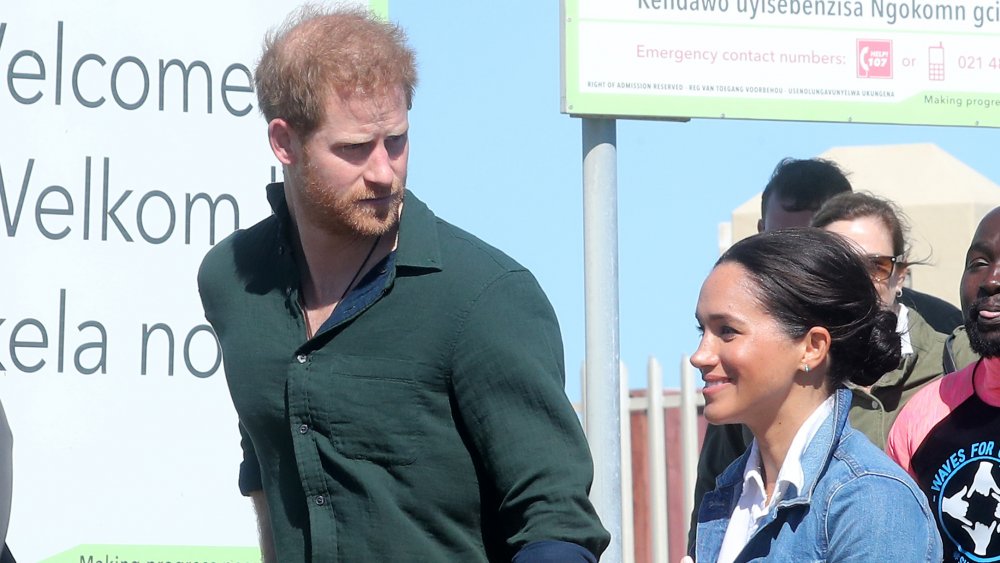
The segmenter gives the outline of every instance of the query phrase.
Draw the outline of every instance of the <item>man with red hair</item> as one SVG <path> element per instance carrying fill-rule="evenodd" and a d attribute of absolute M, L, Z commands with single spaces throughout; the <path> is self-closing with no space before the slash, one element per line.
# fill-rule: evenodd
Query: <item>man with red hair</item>
<path fill-rule="evenodd" d="M 563 351 L 555 313 L 531 273 L 500 251 L 438 218 L 406 187 L 409 140 L 408 114 L 416 82 L 414 57 L 399 28 L 362 11 L 343 9 L 330 13 L 304 10 L 268 39 L 254 78 L 273 153 L 282 164 L 285 181 L 267 186 L 273 215 L 247 230 L 237 232 L 208 252 L 198 276 L 204 308 L 223 348 L 226 377 L 240 421 L 244 459 L 240 469 L 239 488 L 255 502 L 265 561 L 539 561 L 594 562 L 610 541 L 587 496 L 594 469 L 580 423 L 564 393 Z"/>

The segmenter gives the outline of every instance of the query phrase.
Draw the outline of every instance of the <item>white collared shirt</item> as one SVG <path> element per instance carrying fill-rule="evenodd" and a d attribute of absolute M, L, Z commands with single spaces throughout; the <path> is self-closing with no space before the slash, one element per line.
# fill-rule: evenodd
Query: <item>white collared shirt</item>
<path fill-rule="evenodd" d="M 803 486 L 804 476 L 801 464 L 801 456 L 832 410 L 834 405 L 835 396 L 831 395 L 813 411 L 795 434 L 777 477 L 774 492 L 769 502 L 766 501 L 765 488 L 762 475 L 760 455 L 756 438 L 752 443 L 749 456 L 744 472 L 742 493 L 731 516 L 719 554 L 718 563 L 729 563 L 733 562 L 756 531 L 762 518 L 767 515 L 771 508 L 781 500 L 792 484 L 800 491 Z"/>
<path fill-rule="evenodd" d="M 913 353 L 913 348 L 911 343 L 910 334 L 908 323 L 908 308 L 904 305 L 900 303 L 898 306 L 896 331 L 900 335 L 901 345 L 901 355 L 905 356 Z"/>

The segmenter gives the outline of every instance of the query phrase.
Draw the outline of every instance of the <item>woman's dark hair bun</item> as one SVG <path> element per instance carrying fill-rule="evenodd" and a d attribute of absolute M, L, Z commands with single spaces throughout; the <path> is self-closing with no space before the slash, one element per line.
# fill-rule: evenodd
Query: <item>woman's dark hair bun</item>
<path fill-rule="evenodd" d="M 834 362 L 854 363 L 847 372 L 851 374 L 850 379 L 855 384 L 866 387 L 874 384 L 887 372 L 897 369 L 901 358 L 900 335 L 896 330 L 897 326 L 897 315 L 891 311 L 882 309 L 870 319 L 870 329 L 867 346 L 844 347 L 834 355 Z M 850 357 L 852 352 L 864 352 L 865 357 Z M 863 336 L 865 331 L 861 331 L 858 337 Z"/>

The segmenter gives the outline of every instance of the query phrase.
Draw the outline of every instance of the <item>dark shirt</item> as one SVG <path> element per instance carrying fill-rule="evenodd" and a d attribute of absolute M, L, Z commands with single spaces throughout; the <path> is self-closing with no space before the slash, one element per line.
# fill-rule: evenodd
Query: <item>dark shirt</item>
<path fill-rule="evenodd" d="M 531 273 L 499 251 L 438 218 L 410 192 L 406 193 L 396 251 L 364 277 L 311 340 L 299 304 L 300 281 L 287 230 L 290 223 L 281 184 L 268 186 L 275 215 L 226 239 L 208 253 L 198 276 L 205 311 L 223 347 L 227 380 L 240 421 L 244 458 L 239 474 L 243 494 L 262 489 L 268 501 L 277 557 L 283 561 L 509 561 L 520 551 L 545 553 L 565 542 L 565 561 L 584 561 L 602 552 L 610 540 L 587 497 L 593 466 L 578 419 L 564 393 L 563 351 L 555 314 Z"/>

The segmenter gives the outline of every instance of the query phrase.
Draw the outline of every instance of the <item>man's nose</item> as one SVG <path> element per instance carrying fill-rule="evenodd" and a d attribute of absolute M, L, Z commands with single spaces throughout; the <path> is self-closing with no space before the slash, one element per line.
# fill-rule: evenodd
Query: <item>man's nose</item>
<path fill-rule="evenodd" d="M 984 278 L 981 285 L 986 292 L 990 294 L 994 294 L 1000 292 L 1000 261 L 992 263 L 988 272 Z"/>
<path fill-rule="evenodd" d="M 386 185 L 391 185 L 394 178 L 394 173 L 391 164 L 391 158 L 388 150 L 384 143 L 377 143 L 370 154 L 368 158 L 365 174 L 365 179 L 372 183 Z"/>

